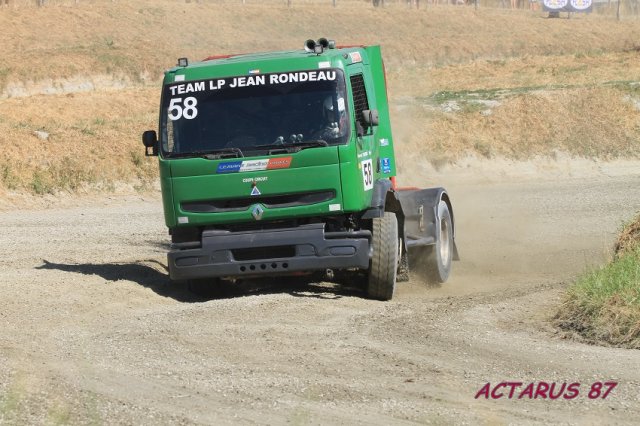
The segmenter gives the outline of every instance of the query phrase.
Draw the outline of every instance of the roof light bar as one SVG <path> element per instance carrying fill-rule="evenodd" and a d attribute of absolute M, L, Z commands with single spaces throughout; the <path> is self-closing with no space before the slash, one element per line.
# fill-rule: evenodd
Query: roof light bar
<path fill-rule="evenodd" d="M 318 41 L 311 39 L 306 40 L 304 46 L 305 51 L 311 53 L 321 54 L 326 49 L 334 49 L 336 45 L 334 40 L 329 40 L 323 37 L 318 39 Z"/>

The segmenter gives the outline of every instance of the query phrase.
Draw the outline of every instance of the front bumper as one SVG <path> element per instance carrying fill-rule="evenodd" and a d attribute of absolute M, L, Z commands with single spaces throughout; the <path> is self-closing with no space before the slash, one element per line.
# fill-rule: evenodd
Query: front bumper
<path fill-rule="evenodd" d="M 282 275 L 287 273 L 350 268 L 369 269 L 371 231 L 337 232 L 325 232 L 323 223 L 318 223 L 289 228 L 267 230 L 235 231 L 208 230 L 203 232 L 201 247 L 169 251 L 168 257 L 169 272 L 171 280 L 178 280 L 199 278 L 256 276 L 265 275 Z M 247 258 L 247 251 L 252 254 Z"/>

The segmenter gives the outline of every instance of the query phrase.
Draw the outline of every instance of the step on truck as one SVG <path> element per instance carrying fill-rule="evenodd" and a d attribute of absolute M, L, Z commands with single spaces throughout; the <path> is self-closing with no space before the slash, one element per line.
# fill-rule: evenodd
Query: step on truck
<path fill-rule="evenodd" d="M 146 154 L 158 156 L 164 216 L 172 241 L 168 257 L 169 279 L 189 282 L 193 291 L 202 291 L 248 277 L 323 274 L 335 277 L 359 277 L 371 299 L 391 300 L 397 281 L 408 280 L 410 272 L 430 281 L 445 282 L 450 274 L 452 260 L 457 259 L 453 210 L 449 196 L 443 188 L 398 188 L 395 178 L 397 167 L 391 128 L 384 68 L 380 46 L 336 46 L 334 40 L 306 40 L 304 49 L 264 53 L 214 56 L 191 64 L 187 58 L 179 58 L 177 66 L 165 72 L 161 96 L 159 131 L 145 131 L 142 136 Z"/>

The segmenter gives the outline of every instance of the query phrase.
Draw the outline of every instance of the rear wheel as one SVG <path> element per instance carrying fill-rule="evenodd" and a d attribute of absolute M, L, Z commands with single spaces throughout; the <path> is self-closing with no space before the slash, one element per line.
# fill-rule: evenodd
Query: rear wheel
<path fill-rule="evenodd" d="M 370 263 L 367 286 L 367 293 L 370 298 L 385 301 L 390 300 L 393 296 L 395 288 L 398 265 L 398 234 L 397 219 L 395 213 L 389 212 L 385 212 L 382 218 L 377 218 L 373 219 L 372 234 L 373 256 Z"/>
<path fill-rule="evenodd" d="M 428 247 L 426 251 L 427 253 L 425 261 L 427 279 L 431 282 L 436 283 L 442 283 L 446 282 L 450 275 L 453 252 L 453 230 L 451 217 L 447 203 L 441 200 L 438 206 L 438 210 L 436 232 L 436 243 L 432 246 Z"/>

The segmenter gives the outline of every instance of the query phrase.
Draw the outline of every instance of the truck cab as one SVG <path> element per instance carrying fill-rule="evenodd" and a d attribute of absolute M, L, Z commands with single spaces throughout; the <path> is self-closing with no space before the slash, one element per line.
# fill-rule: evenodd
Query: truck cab
<path fill-rule="evenodd" d="M 158 132 L 148 131 L 142 135 L 147 155 L 158 155 L 165 222 L 172 237 L 172 248 L 167 257 L 171 280 L 189 280 L 205 286 L 220 286 L 219 281 L 254 276 L 311 273 L 319 271 L 346 271 L 364 276 L 368 281 L 367 291 L 370 297 L 387 301 L 392 297 L 398 275 L 408 273 L 408 247 L 435 246 L 442 230 L 450 236 L 442 253 L 440 281 L 446 280 L 455 251 L 453 216 L 447 193 L 441 188 L 430 189 L 417 201 L 413 190 L 401 191 L 395 187 L 396 169 L 383 63 L 380 46 L 336 47 L 332 40 L 308 40 L 301 50 L 211 57 L 191 65 L 185 57 L 164 74 Z M 438 209 L 447 209 L 448 225 L 440 225 Z"/>

